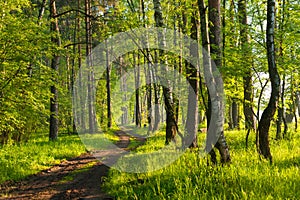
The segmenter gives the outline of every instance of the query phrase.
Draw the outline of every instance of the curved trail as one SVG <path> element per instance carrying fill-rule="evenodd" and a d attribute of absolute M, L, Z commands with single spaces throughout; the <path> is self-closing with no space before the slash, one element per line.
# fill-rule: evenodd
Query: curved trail
<path fill-rule="evenodd" d="M 0 186 L 0 199 L 49 199 L 53 200 L 57 199 L 76 199 L 80 200 L 105 199 L 115 199 L 108 195 L 102 190 L 101 186 L 103 182 L 103 178 L 107 176 L 109 169 L 110 168 L 103 163 L 107 162 L 113 163 L 116 162 L 121 155 L 117 152 L 102 152 L 100 151 L 93 155 L 90 153 L 86 153 L 76 158 L 69 160 L 63 162 L 39 173 L 29 177 L 26 180 L 14 183 L 7 183 Z M 130 142 L 130 138 L 124 131 L 116 131 L 116 135 L 120 138 L 116 145 L 123 150 L 126 150 Z M 101 158 L 106 158 L 104 162 L 101 162 L 94 157 Z M 143 142 L 145 138 L 137 138 L 137 140 Z"/>

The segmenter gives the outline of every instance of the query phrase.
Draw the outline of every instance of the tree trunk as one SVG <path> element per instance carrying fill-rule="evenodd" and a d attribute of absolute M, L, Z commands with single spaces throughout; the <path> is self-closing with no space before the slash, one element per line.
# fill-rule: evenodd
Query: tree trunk
<path fill-rule="evenodd" d="M 163 93 L 165 105 L 166 115 L 166 140 L 165 142 L 167 146 L 172 140 L 175 140 L 175 137 L 178 130 L 175 113 L 173 100 L 169 81 L 167 80 L 163 82 L 166 84 L 163 87 Z M 169 70 L 167 68 L 168 64 L 163 50 L 166 44 L 165 43 L 165 35 L 160 31 L 158 31 L 159 45 L 160 49 L 159 52 L 160 66 L 162 70 L 163 75 L 165 71 Z M 154 16 L 156 24 L 156 27 L 164 27 L 162 12 L 162 10 L 160 0 L 153 0 L 154 8 L 155 11 Z"/>
<path fill-rule="evenodd" d="M 56 77 L 58 72 L 59 67 L 60 57 L 57 52 L 55 52 L 51 61 L 51 68 L 55 74 L 53 78 L 52 77 L 53 84 L 51 87 L 51 93 L 52 95 L 50 101 L 50 126 L 49 139 L 52 140 L 56 140 L 58 136 L 58 128 L 59 124 L 58 123 L 58 90 L 54 83 L 58 82 Z M 51 42 L 57 46 L 60 47 L 61 43 L 59 35 L 59 30 L 58 21 L 55 17 L 57 13 L 56 10 L 56 1 L 54 0 L 50 0 L 50 10 L 51 28 L 51 33 L 55 33 L 51 38 Z"/>
<path fill-rule="evenodd" d="M 300 118 L 300 92 L 298 91 L 296 91 L 296 104 L 298 111 L 298 115 Z"/>
<path fill-rule="evenodd" d="M 85 11 L 86 15 L 85 15 L 86 35 L 86 51 L 87 65 L 89 68 L 88 77 L 87 81 L 88 81 L 87 87 L 88 91 L 88 98 L 89 126 L 89 133 L 95 133 L 97 128 L 96 122 L 95 105 L 94 106 L 95 98 L 95 93 L 94 78 L 94 74 L 93 63 L 91 54 L 92 46 L 92 37 L 91 22 L 90 18 L 91 12 L 91 0 L 85 0 Z"/>
<path fill-rule="evenodd" d="M 133 54 L 134 71 L 135 77 L 135 89 L 136 87 L 135 94 L 135 124 L 137 127 L 141 127 L 141 121 L 140 104 L 140 95 L 139 91 L 140 83 L 140 68 L 139 64 L 136 63 L 136 56 L 137 55 Z"/>
<path fill-rule="evenodd" d="M 120 68 L 120 75 L 121 79 L 120 84 L 121 91 L 124 95 L 122 96 L 122 100 L 123 102 L 127 102 L 127 93 L 126 95 L 127 89 L 127 74 L 123 72 L 127 72 L 122 68 L 124 68 L 123 59 L 123 57 L 121 57 L 119 58 Z M 124 106 L 120 109 L 122 110 L 121 123 L 123 125 L 129 124 L 128 123 L 128 108 L 125 106 Z"/>
<path fill-rule="evenodd" d="M 236 99 L 233 99 L 233 101 L 231 105 L 231 111 L 232 123 L 232 127 L 231 127 L 232 129 L 239 128 L 239 107 Z"/>
<path fill-rule="evenodd" d="M 209 38 L 211 50 L 211 55 L 215 57 L 214 61 L 216 66 L 211 65 L 213 73 L 218 71 L 217 67 L 221 69 L 222 63 L 221 55 L 222 57 L 221 48 L 221 28 L 220 5 L 220 0 L 208 0 L 209 18 L 209 25 L 210 31 Z M 218 98 L 215 100 L 211 99 L 211 110 L 212 114 L 218 110 L 217 114 L 220 120 L 218 125 L 220 129 L 216 133 L 218 138 L 215 147 L 218 149 L 221 156 L 221 162 L 223 163 L 230 162 L 231 158 L 230 157 L 229 150 L 224 134 L 223 126 L 224 124 L 224 105 L 222 93 L 225 91 L 220 91 L 220 88 L 222 88 L 222 82 L 221 78 L 216 78 L 217 94 Z"/>
<path fill-rule="evenodd" d="M 187 138 L 186 145 L 189 145 L 190 148 L 194 148 L 198 147 L 197 133 L 198 131 L 198 91 L 199 87 L 198 74 L 199 74 L 198 70 L 198 66 L 193 66 L 192 64 L 188 64 L 186 70 L 186 72 L 188 76 L 188 80 L 190 85 L 189 89 L 188 102 L 188 109 L 186 125 Z M 191 20 L 192 25 L 191 30 L 191 38 L 197 41 L 198 37 L 197 24 L 197 22 L 194 15 L 192 15 Z M 198 45 L 194 43 L 190 45 L 190 56 L 193 58 L 197 58 L 199 57 L 198 52 Z M 196 11 L 195 16 L 197 13 Z"/>
<path fill-rule="evenodd" d="M 281 139 L 286 135 L 288 128 L 284 113 L 284 107 L 285 103 L 284 99 L 285 91 L 285 75 L 283 78 L 282 86 L 280 94 L 280 105 L 278 107 L 278 112 L 277 121 L 276 138 L 277 140 Z M 283 135 L 281 129 L 282 121 L 284 124 L 284 130 Z"/>
<path fill-rule="evenodd" d="M 106 40 L 106 84 L 107 100 L 107 127 L 110 128 L 111 128 L 112 124 L 111 109 L 111 95 L 110 78 L 110 73 L 109 58 L 110 60 L 109 53 L 109 46 Z"/>
<path fill-rule="evenodd" d="M 256 131 L 255 118 L 253 111 L 253 85 L 251 69 L 252 62 L 249 57 L 250 54 L 251 56 L 251 50 L 249 44 L 248 32 L 247 13 L 246 0 L 239 0 L 238 3 L 239 22 L 240 24 L 240 43 L 242 50 L 242 58 L 246 59 L 243 61 L 241 61 L 243 65 L 242 64 L 243 69 L 246 69 L 243 78 L 243 86 L 244 92 L 243 107 L 245 119 L 245 127 L 247 131 L 246 140 L 246 146 L 248 146 L 248 137 L 250 133 L 251 129 L 252 130 Z"/>
<path fill-rule="evenodd" d="M 41 21 L 44 15 L 45 9 L 47 4 L 47 0 L 42 0 L 41 6 L 39 11 L 38 20 L 38 24 L 41 25 Z"/>
<path fill-rule="evenodd" d="M 215 152 L 213 148 L 214 146 L 218 149 L 221 156 L 221 162 L 224 163 L 228 162 L 231 160 L 228 146 L 225 139 L 223 127 L 224 123 L 224 119 L 223 86 L 222 80 L 220 76 L 218 76 L 218 71 L 217 67 L 221 67 L 222 63 L 221 58 L 220 43 L 221 45 L 221 33 L 220 4 L 219 0 L 215 1 L 209 0 L 209 14 L 210 34 L 208 34 L 208 27 L 206 17 L 206 9 L 205 4 L 203 0 L 198 0 L 198 3 L 200 14 L 201 29 L 202 45 L 204 47 L 203 54 L 203 60 L 204 72 L 205 78 L 209 92 L 207 115 L 207 120 L 208 124 L 206 144 L 206 151 L 210 153 L 213 164 L 217 162 Z M 215 56 L 215 65 L 211 62 L 210 57 L 210 53 Z M 211 45 L 209 47 L 209 40 Z"/>
<path fill-rule="evenodd" d="M 154 70 L 152 70 L 152 73 L 153 77 L 152 77 L 155 82 L 154 87 L 154 101 L 155 105 L 154 116 L 154 120 L 153 131 L 159 130 L 158 129 L 160 121 L 159 101 L 160 97 L 160 87 L 157 80 L 157 75 L 156 70 L 158 66 L 157 64 L 158 62 L 158 57 L 156 49 L 154 52 L 155 55 L 154 56 L 155 63 L 154 66 Z"/>
<path fill-rule="evenodd" d="M 267 28 L 266 32 L 267 44 L 268 69 L 271 82 L 271 89 L 272 87 L 271 96 L 267 108 L 265 109 L 259 122 L 259 146 L 260 152 L 267 160 L 268 158 L 272 164 L 272 156 L 270 151 L 269 142 L 269 130 L 271 121 L 276 111 L 277 106 L 278 102 L 280 86 L 280 78 L 277 69 L 275 59 L 275 46 L 274 41 L 275 19 L 275 0 L 267 0 Z"/>

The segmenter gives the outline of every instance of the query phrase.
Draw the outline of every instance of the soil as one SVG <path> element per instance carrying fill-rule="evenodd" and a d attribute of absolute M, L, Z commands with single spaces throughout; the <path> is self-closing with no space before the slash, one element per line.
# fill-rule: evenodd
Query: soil
<path fill-rule="evenodd" d="M 39 173 L 31 176 L 25 180 L 17 182 L 7 182 L 1 185 L 0 186 L 0 199 L 49 199 L 53 200 L 58 199 L 71 199 L 86 200 L 99 199 L 106 200 L 115 198 L 108 195 L 103 191 L 102 184 L 109 171 L 108 163 L 111 164 L 117 161 L 121 154 L 115 151 L 99 151 L 91 153 L 85 153 L 76 158 L 65 161 Z M 130 142 L 130 138 L 124 131 L 117 131 L 115 134 L 120 138 L 116 145 L 120 148 L 123 153 L 129 151 L 127 148 Z M 144 138 L 135 138 L 143 143 Z M 85 169 L 88 170 L 79 170 L 84 168 L 89 165 L 93 166 Z M 102 161 L 98 161 L 102 158 L 106 159 Z"/>

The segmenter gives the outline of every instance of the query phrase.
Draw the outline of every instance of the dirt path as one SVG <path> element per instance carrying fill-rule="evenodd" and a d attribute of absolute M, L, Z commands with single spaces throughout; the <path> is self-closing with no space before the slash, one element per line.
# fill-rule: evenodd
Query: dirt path
<path fill-rule="evenodd" d="M 78 157 L 61 163 L 28 178 L 26 180 L 15 183 L 7 183 L 0 186 L 0 199 L 75 199 L 85 200 L 98 199 L 115 199 L 109 196 L 102 190 L 101 185 L 103 182 L 103 177 L 106 177 L 109 170 L 108 166 L 104 164 L 106 162 L 113 163 L 117 161 L 120 156 L 119 152 L 105 151 L 106 152 L 100 151 L 95 154 L 86 153 Z M 116 145 L 125 151 L 130 142 L 130 137 L 120 130 L 115 133 L 119 138 L 119 140 Z M 95 158 L 95 157 L 99 158 L 104 157 L 106 158 L 104 163 Z M 145 139 L 137 139 L 141 141 Z"/>

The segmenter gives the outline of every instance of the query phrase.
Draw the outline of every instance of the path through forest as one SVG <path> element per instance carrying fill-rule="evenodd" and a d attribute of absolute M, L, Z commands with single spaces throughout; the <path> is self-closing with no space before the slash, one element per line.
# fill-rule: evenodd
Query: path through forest
<path fill-rule="evenodd" d="M 86 153 L 76 158 L 69 160 L 63 162 L 39 173 L 29 177 L 26 180 L 14 183 L 8 182 L 0 186 L 0 196 L 5 195 L 5 198 L 0 197 L 0 199 L 52 199 L 50 200 L 59 199 L 84 199 L 88 200 L 95 199 L 114 199 L 114 198 L 106 194 L 101 187 L 103 182 L 103 178 L 107 176 L 109 169 L 108 165 L 103 164 L 106 162 L 114 163 L 120 156 L 119 152 L 111 151 L 100 151 L 95 154 Z M 116 131 L 115 134 L 120 138 L 116 145 L 123 150 L 128 150 L 127 148 L 130 142 L 130 138 L 124 131 Z M 104 163 L 98 160 L 102 157 L 106 157 Z M 136 140 L 143 142 L 145 138 L 136 138 Z"/>

